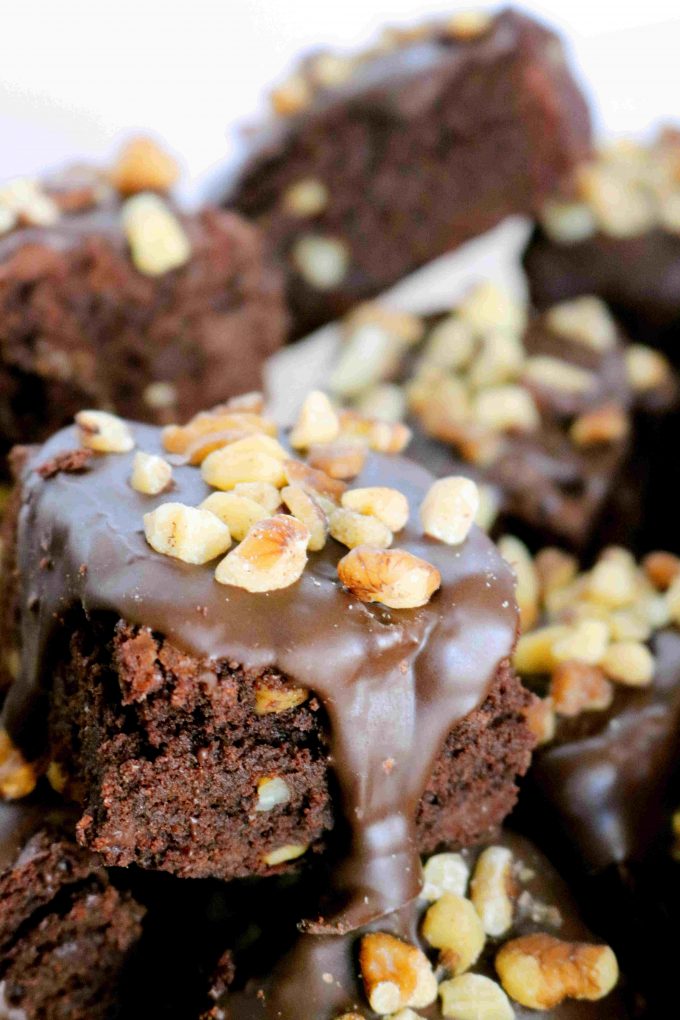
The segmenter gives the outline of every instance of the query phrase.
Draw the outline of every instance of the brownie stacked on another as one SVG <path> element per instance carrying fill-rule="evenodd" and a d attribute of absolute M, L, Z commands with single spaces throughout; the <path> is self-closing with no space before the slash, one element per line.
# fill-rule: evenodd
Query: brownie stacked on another
<path fill-rule="evenodd" d="M 280 276 L 264 262 L 259 232 L 235 214 L 208 208 L 192 214 L 180 213 L 162 194 L 173 178 L 172 170 L 155 147 L 140 140 L 130 145 L 110 173 L 81 167 L 41 183 L 19 179 L 0 187 L 0 453 L 15 443 L 42 441 L 83 407 L 96 406 L 157 423 L 185 419 L 205 405 L 260 386 L 262 362 L 284 341 L 287 323 Z"/>
<path fill-rule="evenodd" d="M 17 805 L 0 804 L 0 1012 L 4 1016 L 35 1020 L 103 1020 L 117 1014 L 119 981 L 130 956 L 140 937 L 143 908 L 128 894 L 115 889 L 95 856 L 74 842 L 75 816 L 64 809 L 37 804 Z"/>
<path fill-rule="evenodd" d="M 583 293 L 596 293 L 607 301 L 633 337 L 661 348 L 679 365 L 677 334 L 680 321 L 680 279 L 677 268 L 680 252 L 680 131 L 666 128 L 647 145 L 627 139 L 602 148 L 596 160 L 579 168 L 570 183 L 546 203 L 524 259 L 532 294 L 539 308 Z"/>
<path fill-rule="evenodd" d="M 494 16 L 480 12 L 404 30 L 387 30 L 378 46 L 354 57 L 324 52 L 311 57 L 271 96 L 276 118 L 246 140 L 247 153 L 226 187 L 223 202 L 263 226 L 270 247 L 285 270 L 295 337 L 345 313 L 355 304 L 386 289 L 428 261 L 493 227 L 508 215 L 537 210 L 559 181 L 590 153 L 590 126 L 586 103 L 572 77 L 558 37 L 529 18 L 509 9 Z"/>
<path fill-rule="evenodd" d="M 276 872 L 323 849 L 349 856 L 338 885 L 360 916 L 404 902 L 419 883 L 413 848 L 473 844 L 499 823 L 515 802 L 515 776 L 527 769 L 532 739 L 524 718 L 531 699 L 509 667 L 517 623 L 511 573 L 485 535 L 472 525 L 477 489 L 464 479 L 436 483 L 428 472 L 400 455 L 409 429 L 353 415 L 350 433 L 322 393 L 307 399 L 290 443 L 324 458 L 329 472 L 345 474 L 347 483 L 294 457 L 275 439 L 276 428 L 254 403 L 237 402 L 165 431 L 89 411 L 29 456 L 21 473 L 15 537 L 18 604 L 6 610 L 20 619 L 20 670 L 6 701 L 3 723 L 22 754 L 81 804 L 78 839 L 112 864 L 168 870 L 182 876 L 232 877 Z M 30 770 L 16 750 L 8 751 L 2 781 L 6 791 Z M 209 562 L 226 551 L 232 538 L 241 541 L 216 568 Z"/>
<path fill-rule="evenodd" d="M 206 1020 L 297 1020 L 301 1015 L 319 1020 L 367 1020 L 382 1016 L 460 1020 L 527 1020 L 532 1017 L 555 1020 L 622 1020 L 631 1016 L 617 986 L 618 966 L 611 948 L 595 942 L 565 880 L 530 841 L 506 831 L 490 845 L 458 853 L 442 852 L 425 861 L 422 897 L 360 932 L 317 940 L 295 934 L 296 915 L 279 917 L 274 925 L 270 913 L 262 915 L 259 940 L 244 953 L 226 951 L 212 989 L 215 1004 L 206 1014 Z"/>
<path fill-rule="evenodd" d="M 593 546 L 604 529 L 609 542 L 618 535 L 629 539 L 641 530 L 642 491 L 650 485 L 653 443 L 676 401 L 676 377 L 662 355 L 644 346 L 627 344 L 603 302 L 591 296 L 556 305 L 540 315 L 490 283 L 473 289 L 450 314 L 421 319 L 374 305 L 362 306 L 345 321 L 339 357 L 329 385 L 338 398 L 361 411 L 410 420 L 415 429 L 414 454 L 436 474 L 467 473 L 486 486 L 485 524 L 498 517 L 497 529 L 522 533 L 532 544 L 558 539 L 580 549 Z M 672 525 L 663 493 L 654 506 L 670 533 Z"/>

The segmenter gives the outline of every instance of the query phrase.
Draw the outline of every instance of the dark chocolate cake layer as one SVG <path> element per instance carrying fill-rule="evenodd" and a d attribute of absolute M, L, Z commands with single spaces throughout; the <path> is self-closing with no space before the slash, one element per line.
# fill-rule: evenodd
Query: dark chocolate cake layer
<path fill-rule="evenodd" d="M 590 129 L 587 106 L 569 71 L 559 39 L 536 22 L 510 9 L 493 17 L 459 18 L 386 35 L 384 43 L 356 58 L 324 53 L 311 58 L 272 98 L 279 117 L 246 140 L 247 154 L 228 186 L 223 202 L 260 224 L 286 273 L 294 334 L 298 336 L 345 313 L 353 305 L 384 290 L 426 262 L 494 226 L 506 216 L 537 209 L 559 180 L 589 153 Z"/>
<path fill-rule="evenodd" d="M 283 341 L 287 324 L 279 275 L 264 263 L 260 233 L 237 215 L 214 209 L 183 215 L 157 194 L 145 193 L 126 199 L 106 184 L 103 175 L 88 170 L 45 184 L 45 191 L 28 192 L 32 202 L 50 202 L 47 222 L 33 223 L 34 207 L 27 197 L 13 228 L 0 236 L 0 444 L 4 453 L 13 443 L 44 440 L 83 407 L 101 407 L 154 423 L 185 419 L 202 407 L 260 385 L 262 363 Z M 0 187 L 0 211 L 7 190 Z"/>
<path fill-rule="evenodd" d="M 96 857 L 74 842 L 75 815 L 55 806 L 0 805 L 0 988 L 3 994 L 0 1006 L 27 1020 L 101 1020 L 117 1015 L 120 976 L 141 933 L 142 908 L 128 894 L 113 888 Z"/>
<path fill-rule="evenodd" d="M 409 501 L 412 520 L 398 536 L 399 550 L 374 550 L 390 564 L 405 557 L 439 572 L 442 586 L 421 608 L 396 609 L 349 592 L 337 576 L 341 544 L 330 538 L 290 587 L 254 592 L 216 582 L 213 565 L 197 565 L 151 551 L 144 538 L 143 516 L 168 501 L 168 495 L 144 496 L 130 485 L 134 452 L 96 454 L 75 474 L 71 469 L 80 434 L 67 428 L 32 455 L 25 469 L 17 539 L 22 643 L 20 673 L 7 698 L 4 725 L 27 757 L 56 761 L 82 808 L 78 837 L 112 863 L 169 869 L 185 876 L 265 874 L 329 842 L 334 853 L 349 839 L 349 855 L 337 884 L 351 905 L 349 925 L 402 903 L 419 888 L 415 844 L 431 848 L 443 840 L 473 843 L 500 821 L 515 800 L 514 778 L 527 767 L 531 738 L 523 718 L 530 701 L 506 663 L 515 640 L 516 614 L 511 574 L 486 536 L 474 527 L 455 547 L 424 535 L 417 524 L 418 506 L 433 481 L 428 472 L 402 457 L 366 452 L 366 463 L 353 486 L 394 485 Z M 194 508 L 211 493 L 197 466 L 175 465 L 171 498 Z M 160 430 L 136 424 L 129 426 L 139 449 L 163 456 Z M 276 461 L 275 472 L 306 469 L 302 462 Z M 293 520 L 280 515 L 269 519 L 277 525 Z"/>

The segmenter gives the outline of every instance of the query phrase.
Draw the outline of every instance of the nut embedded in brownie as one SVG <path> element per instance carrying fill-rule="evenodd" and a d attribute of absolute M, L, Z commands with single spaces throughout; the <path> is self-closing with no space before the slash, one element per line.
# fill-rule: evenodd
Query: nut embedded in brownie
<path fill-rule="evenodd" d="M 16 542 L 22 643 L 20 675 L 8 692 L 3 724 L 27 758 L 60 769 L 61 784 L 81 805 L 78 838 L 107 862 L 220 878 L 277 872 L 325 848 L 344 857 L 336 878 L 343 926 L 401 904 L 419 888 L 416 846 L 431 850 L 444 840 L 464 846 L 478 840 L 500 822 L 515 802 L 515 777 L 527 768 L 532 739 L 524 718 L 531 700 L 508 666 L 518 627 L 511 572 L 487 537 L 473 525 L 474 485 L 452 478 L 444 485 L 401 454 L 409 429 L 353 415 L 351 437 L 326 398 L 318 392 L 307 399 L 289 440 L 306 449 L 324 442 L 329 466 L 339 443 L 358 442 L 364 464 L 350 482 L 311 467 L 275 437 L 276 428 L 250 400 L 200 415 L 184 427 L 153 428 L 89 411 L 31 455 L 23 470 Z M 161 459 L 172 469 L 171 490 L 148 496 L 133 484 L 139 453 Z M 51 469 L 81 443 L 98 451 L 79 473 Z"/>
<path fill-rule="evenodd" d="M 414 430 L 413 454 L 436 474 L 468 473 L 483 485 L 482 522 L 488 527 L 498 515 L 497 529 L 519 531 L 533 542 L 558 539 L 581 549 L 594 543 L 602 526 L 629 538 L 640 530 L 641 488 L 647 484 L 645 469 L 657 430 L 665 426 L 677 398 L 674 372 L 661 354 L 641 345 L 628 345 L 602 301 L 588 296 L 559 304 L 538 315 L 522 302 L 489 283 L 476 286 L 449 314 L 420 318 L 373 304 L 362 305 L 342 323 L 342 344 L 329 385 L 338 398 L 363 412 L 410 420 Z M 662 512 L 667 501 L 660 498 L 654 512 Z"/>
<path fill-rule="evenodd" d="M 31 1020 L 104 1020 L 116 1014 L 119 980 L 130 955 L 141 934 L 141 921 L 145 910 L 127 893 L 116 890 L 95 855 L 77 845 L 73 835 L 76 815 L 58 807 L 35 804 L 0 805 L 0 1011 L 5 1007 L 8 1016 Z"/>
<path fill-rule="evenodd" d="M 565 175 L 590 154 L 590 125 L 586 103 L 570 73 L 558 38 L 538 23 L 514 11 L 506 9 L 495 16 L 478 14 L 473 31 L 467 18 L 459 15 L 413 29 L 387 31 L 377 46 L 353 57 L 323 52 L 312 56 L 272 96 L 275 118 L 246 140 L 246 157 L 226 185 L 225 206 L 236 209 L 262 226 L 269 244 L 285 271 L 295 337 L 346 313 L 353 305 L 388 288 L 428 261 L 493 227 L 508 215 L 536 211 Z"/>
<path fill-rule="evenodd" d="M 260 385 L 262 361 L 285 340 L 286 320 L 280 275 L 264 261 L 259 231 L 235 214 L 212 208 L 182 214 L 162 192 L 172 183 L 165 155 L 141 139 L 129 146 L 109 173 L 91 168 L 79 168 L 39 183 L 21 178 L 0 187 L 0 450 L 5 451 L 14 443 L 42 441 L 85 406 L 97 406 L 154 423 L 183 420 L 207 404 Z"/>
<path fill-rule="evenodd" d="M 566 882 L 532 842 L 505 831 L 490 845 L 458 853 L 442 852 L 425 861 L 422 897 L 360 931 L 333 937 L 295 936 L 295 917 L 277 918 L 277 926 L 265 923 L 260 942 L 247 962 L 239 952 L 226 952 L 210 993 L 216 1004 L 206 1013 L 206 1020 L 297 1020 L 301 1017 L 359 1020 L 387 1016 L 411 1020 L 422 1016 L 460 1020 L 524 1020 L 537 1015 L 548 1020 L 597 1020 L 605 1015 L 612 1020 L 630 1016 L 616 987 L 619 975 L 616 957 L 608 946 L 595 941 Z"/>
<path fill-rule="evenodd" d="M 539 307 L 584 293 L 596 293 L 606 300 L 634 338 L 661 348 L 678 364 L 677 331 L 680 320 L 680 288 L 676 268 L 680 252 L 680 130 L 667 128 L 647 145 L 626 139 L 602 147 L 596 158 L 577 169 L 570 181 L 546 203 L 524 258 L 533 299 Z"/>

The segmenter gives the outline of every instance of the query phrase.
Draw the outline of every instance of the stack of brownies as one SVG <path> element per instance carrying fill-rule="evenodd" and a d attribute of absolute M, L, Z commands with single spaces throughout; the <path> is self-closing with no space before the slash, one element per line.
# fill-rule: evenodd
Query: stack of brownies
<path fill-rule="evenodd" d="M 0 1015 L 11 1020 L 378 1020 L 497 1020 L 655 1017 L 668 1008 L 675 955 L 670 918 L 680 900 L 671 844 L 680 723 L 680 575 L 665 447 L 677 437 L 678 364 L 671 331 L 680 301 L 669 281 L 680 222 L 680 143 L 670 130 L 647 148 L 631 144 L 594 154 L 587 107 L 555 35 L 523 14 L 466 13 L 408 30 L 387 30 L 373 48 L 357 55 L 314 53 L 272 94 L 273 114 L 224 188 L 222 205 L 187 214 L 172 199 L 175 166 L 153 143 L 135 138 L 109 170 L 81 166 L 41 181 L 15 180 L 0 188 L 0 440 L 13 486 L 4 500 L 0 621 Z M 538 224 L 525 256 L 531 303 L 482 280 L 454 306 L 419 317 L 380 300 L 383 289 L 513 214 L 532 216 Z M 264 362 L 280 345 L 340 316 L 341 339 L 333 371 L 305 396 L 290 429 L 273 419 L 259 390 Z"/>

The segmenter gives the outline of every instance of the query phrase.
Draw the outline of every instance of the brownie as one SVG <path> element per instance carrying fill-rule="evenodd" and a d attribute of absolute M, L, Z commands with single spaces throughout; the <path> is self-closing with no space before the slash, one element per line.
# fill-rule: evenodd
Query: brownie
<path fill-rule="evenodd" d="M 201 407 L 260 385 L 262 362 L 282 343 L 287 326 L 280 275 L 264 262 L 260 233 L 236 214 L 212 208 L 184 214 L 160 193 L 148 191 L 130 195 L 133 186 L 148 188 L 153 182 L 137 163 L 121 178 L 119 165 L 117 176 L 84 167 L 38 184 L 18 180 L 0 188 L 0 243 L 0 453 L 18 442 L 42 441 L 84 407 L 101 407 L 154 423 L 186 419 Z M 124 194 L 112 186 L 112 180 L 125 188 Z"/>
<path fill-rule="evenodd" d="M 116 1016 L 118 984 L 132 950 L 140 937 L 143 908 L 128 894 L 111 886 L 106 872 L 93 854 L 77 845 L 73 837 L 75 817 L 63 808 L 35 804 L 0 805 L 0 1005 L 9 1011 L 3 1015 L 31 1020 L 87 1020 Z"/>
<path fill-rule="evenodd" d="M 675 374 L 661 354 L 640 345 L 629 345 L 603 303 L 591 295 L 558 304 L 539 314 L 490 283 L 474 287 L 450 313 L 422 318 L 396 313 L 375 303 L 362 306 L 343 322 L 340 350 L 329 384 L 338 399 L 359 409 L 405 418 L 414 428 L 413 455 L 437 474 L 466 473 L 485 486 L 488 497 L 486 524 L 496 518 L 496 530 L 521 534 L 534 547 L 555 540 L 583 551 L 607 540 L 643 541 L 648 518 L 654 514 L 654 542 L 663 541 L 658 529 L 662 519 L 665 538 L 673 534 L 673 522 L 653 451 L 671 434 L 677 391 Z M 647 493 L 647 515 L 643 518 L 641 492 Z M 654 369 L 641 378 L 640 363 Z"/>
<path fill-rule="evenodd" d="M 444 1016 L 543 1017 L 558 1020 L 585 1018 L 617 1020 L 631 1015 L 616 984 L 617 966 L 611 950 L 597 941 L 585 923 L 569 885 L 535 845 L 508 830 L 486 847 L 438 855 L 425 862 L 425 895 L 362 930 L 344 936 L 324 937 L 295 934 L 295 913 L 279 915 L 276 927 L 269 923 L 271 915 L 256 916 L 260 937 L 248 950 L 227 948 L 210 991 L 215 1003 L 204 1016 L 210 1020 L 251 1020 L 274 1017 L 278 1020 L 327 1020 L 340 1017 L 374 1018 L 386 1013 L 369 1008 L 371 951 L 376 945 L 386 955 L 373 957 L 374 979 L 403 980 L 413 956 L 417 956 L 423 986 L 427 980 L 433 989 L 421 999 L 415 1012 L 391 1015 L 422 1016 L 435 1020 Z M 535 978 L 528 969 L 519 989 L 512 982 L 508 956 L 518 951 L 537 952 L 540 946 L 547 952 L 543 964 L 546 983 L 551 982 L 552 1004 L 545 997 L 528 1005 Z M 585 967 L 570 989 L 572 994 L 559 1001 L 566 988 L 558 974 L 558 956 L 566 951 L 577 971 L 579 958 L 606 961 L 606 979 L 587 993 Z M 496 890 L 507 911 L 501 922 L 486 912 L 483 873 L 498 867 Z M 448 928 L 436 934 L 435 915 L 443 917 L 449 908 Z M 438 1000 L 424 1006 L 424 999 L 436 996 L 437 984 L 446 1012 Z M 474 949 L 464 949 L 472 943 L 471 929 L 479 934 Z M 382 935 L 382 947 L 374 941 L 376 934 Z M 483 920 L 475 919 L 476 906 Z M 526 1000 L 522 1005 L 512 993 Z M 511 994 L 502 991 L 501 980 Z"/>
<path fill-rule="evenodd" d="M 668 128 L 646 145 L 625 139 L 602 149 L 596 160 L 581 167 L 568 187 L 547 203 L 523 260 L 534 300 L 540 307 L 584 293 L 597 293 L 607 301 L 633 337 L 661 348 L 678 364 L 677 332 L 680 319 L 680 280 L 676 269 L 680 252 L 680 132 Z"/>
<path fill-rule="evenodd" d="M 80 803 L 79 840 L 112 864 L 169 870 L 184 877 L 264 875 L 303 864 L 321 850 L 347 857 L 338 893 L 361 915 L 404 902 L 418 885 L 415 845 L 431 850 L 444 841 L 463 846 L 477 841 L 498 824 L 515 802 L 515 777 L 526 770 L 533 738 L 524 718 L 531 699 L 508 665 L 518 626 L 511 573 L 488 538 L 466 517 L 453 545 L 431 536 L 432 475 L 403 456 L 352 445 L 365 462 L 350 486 L 294 458 L 270 435 L 253 435 L 225 447 L 224 412 L 202 415 L 184 429 L 160 429 L 114 419 L 116 438 L 132 436 L 138 451 L 95 454 L 84 471 L 58 470 L 91 435 L 80 427 L 64 429 L 30 456 L 24 468 L 16 538 L 22 666 L 7 698 L 3 722 L 15 744 L 38 771 L 51 761 L 63 789 Z M 313 536 L 295 517 L 258 507 L 261 520 L 243 535 L 242 522 L 232 518 L 233 535 L 242 539 L 215 568 L 183 544 L 189 508 L 222 544 L 226 525 L 208 510 L 195 510 L 217 482 L 226 490 L 265 468 L 283 491 L 273 496 L 304 516 L 299 499 L 336 535 L 305 558 L 304 544 Z M 169 556 L 161 553 L 159 509 L 169 495 L 145 496 L 129 482 L 140 452 L 174 459 Z M 381 484 L 404 511 L 392 549 L 379 548 L 394 537 L 377 517 L 334 505 L 331 496 L 351 500 Z M 374 446 L 403 445 L 409 431 L 355 416 L 352 426 L 366 428 Z M 205 458 L 200 467 L 166 451 L 180 436 L 186 452 L 200 427 Z M 280 544 L 298 567 L 282 579 L 278 571 Z M 240 456 L 238 475 L 214 475 Z M 428 511 L 421 526 L 417 508 L 428 493 Z M 368 543 L 344 552 L 365 534 L 371 528 Z M 341 421 L 325 401 L 337 433 Z"/>
<path fill-rule="evenodd" d="M 590 152 L 590 124 L 586 103 L 568 68 L 560 41 L 554 34 L 523 14 L 507 9 L 496 15 L 464 15 L 412 29 L 388 31 L 378 45 L 353 57 L 324 52 L 308 58 L 272 96 L 274 117 L 245 138 L 245 154 L 223 188 L 223 203 L 263 226 L 270 246 L 285 271 L 295 337 L 341 315 L 358 302 L 383 291 L 426 262 L 488 230 L 509 215 L 536 210 L 564 176 Z"/>

